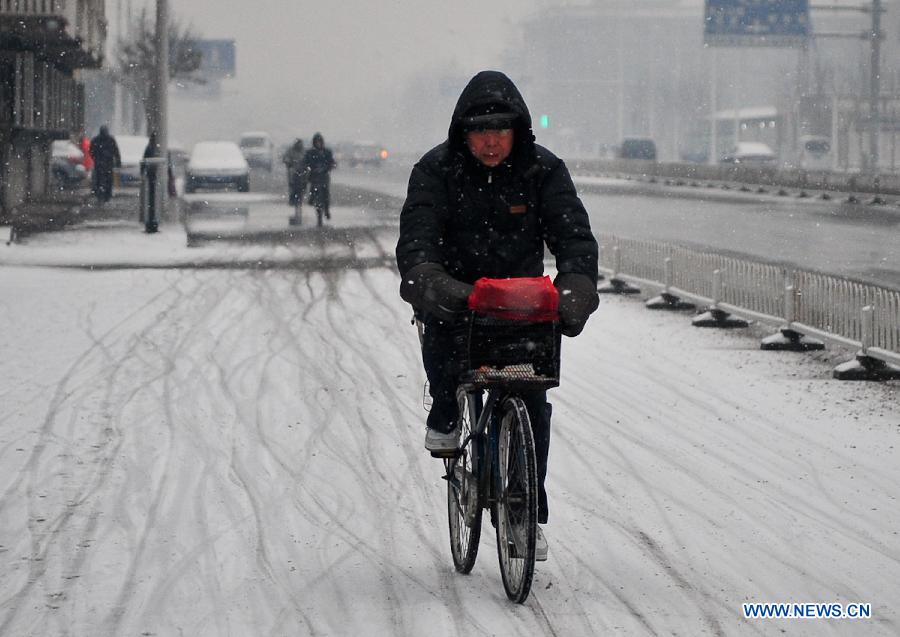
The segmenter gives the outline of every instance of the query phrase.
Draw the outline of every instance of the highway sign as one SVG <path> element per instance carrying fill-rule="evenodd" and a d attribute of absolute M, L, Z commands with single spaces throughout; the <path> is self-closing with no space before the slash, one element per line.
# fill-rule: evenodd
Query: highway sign
<path fill-rule="evenodd" d="M 704 40 L 707 45 L 716 46 L 795 46 L 803 43 L 810 36 L 809 0 L 706 0 L 704 30 Z"/>
<path fill-rule="evenodd" d="M 235 40 L 223 39 L 218 40 L 208 39 L 200 39 L 192 41 L 192 48 L 202 54 L 201 63 L 198 75 L 208 80 L 215 80 L 227 77 L 234 77 L 236 72 L 236 63 Z"/>

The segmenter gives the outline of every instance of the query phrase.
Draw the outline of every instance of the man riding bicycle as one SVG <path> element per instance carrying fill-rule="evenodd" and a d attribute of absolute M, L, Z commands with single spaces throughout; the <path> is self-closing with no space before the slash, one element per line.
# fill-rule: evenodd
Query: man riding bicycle
<path fill-rule="evenodd" d="M 577 336 L 597 306 L 598 248 L 587 216 L 564 162 L 534 141 L 529 111 L 518 89 L 504 73 L 483 71 L 474 76 L 462 92 L 454 110 L 446 141 L 424 154 L 412 171 L 400 221 L 400 237 L 395 251 L 401 278 L 401 298 L 410 303 L 423 323 L 423 361 L 433 402 L 427 420 L 426 449 L 434 453 L 453 452 L 459 443 L 456 381 L 448 363 L 452 350 L 452 323 L 456 315 L 467 310 L 472 284 L 479 278 L 533 277 L 543 275 L 544 245 L 554 254 L 558 273 L 554 282 L 560 293 L 559 314 L 563 335 Z M 547 523 L 548 509 L 544 485 L 549 447 L 551 407 L 543 390 L 524 396 L 535 438 L 539 490 L 538 523 Z M 547 544 L 539 527 L 537 546 L 538 559 L 546 559 Z"/>
<path fill-rule="evenodd" d="M 305 153 L 303 139 L 297 138 L 293 143 L 285 152 L 282 157 L 282 161 L 285 165 L 287 170 L 289 193 L 288 203 L 292 206 L 296 206 L 302 203 L 302 199 L 307 180 L 306 167 L 304 161 Z"/>
<path fill-rule="evenodd" d="M 330 220 L 330 172 L 337 166 L 331 150 L 325 147 L 323 135 L 317 132 L 312 139 L 313 146 L 306 151 L 303 159 L 309 186 L 309 204 L 318 210 L 322 210 L 326 218 Z"/>

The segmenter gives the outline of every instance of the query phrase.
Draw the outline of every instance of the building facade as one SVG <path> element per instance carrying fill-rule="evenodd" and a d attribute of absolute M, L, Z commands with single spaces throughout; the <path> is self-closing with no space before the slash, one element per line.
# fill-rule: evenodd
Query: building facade
<path fill-rule="evenodd" d="M 535 132 L 569 157 L 609 156 L 624 137 L 654 138 L 662 161 L 696 160 L 710 154 L 712 122 L 723 118 L 723 113 L 762 109 L 774 114 L 777 130 L 758 131 L 758 122 L 721 123 L 715 153 L 720 157 L 737 141 L 750 141 L 764 133 L 784 163 L 791 163 L 797 154 L 799 141 L 806 134 L 830 136 L 833 130 L 854 129 L 844 122 L 858 119 L 858 114 L 842 112 L 833 126 L 831 111 L 835 96 L 858 96 L 857 103 L 868 93 L 869 43 L 863 35 L 871 22 L 870 14 L 860 10 L 870 5 L 869 0 L 829 0 L 827 6 L 844 5 L 840 11 L 812 2 L 810 16 L 814 37 L 806 47 L 706 46 L 704 42 L 704 0 L 599 0 L 541 10 L 522 23 L 521 38 L 509 47 L 508 64 L 527 97 L 535 119 L 544 114 L 547 128 Z M 896 88 L 899 22 L 897 2 L 889 1 L 882 22 L 882 90 L 887 101 Z M 850 148 L 851 165 L 859 153 Z"/>
<path fill-rule="evenodd" d="M 105 0 L 0 0 L 0 218 L 8 217 L 21 204 L 40 199 L 47 194 L 49 186 L 50 146 L 52 140 L 78 136 L 83 132 L 85 94 L 77 76 L 79 69 L 100 67 L 106 38 Z"/>

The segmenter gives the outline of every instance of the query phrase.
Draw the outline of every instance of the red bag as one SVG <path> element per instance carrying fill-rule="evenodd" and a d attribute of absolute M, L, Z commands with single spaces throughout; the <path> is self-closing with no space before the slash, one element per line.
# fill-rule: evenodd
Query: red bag
<path fill-rule="evenodd" d="M 482 278 L 477 280 L 468 299 L 468 309 L 499 319 L 541 322 L 552 321 L 558 319 L 559 293 L 548 276 L 499 279 Z"/>

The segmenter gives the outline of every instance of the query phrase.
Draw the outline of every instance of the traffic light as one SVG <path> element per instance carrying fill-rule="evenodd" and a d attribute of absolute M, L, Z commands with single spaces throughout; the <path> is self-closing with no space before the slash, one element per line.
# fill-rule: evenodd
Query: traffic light
<path fill-rule="evenodd" d="M 539 124 L 540 128 L 544 129 L 548 129 L 550 126 L 550 116 L 547 114 L 542 114 L 539 119 Z"/>

